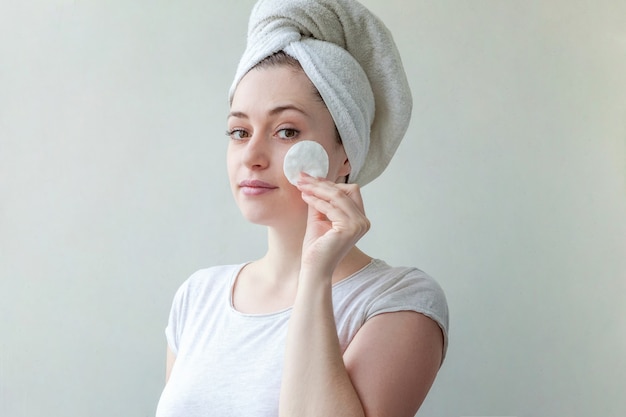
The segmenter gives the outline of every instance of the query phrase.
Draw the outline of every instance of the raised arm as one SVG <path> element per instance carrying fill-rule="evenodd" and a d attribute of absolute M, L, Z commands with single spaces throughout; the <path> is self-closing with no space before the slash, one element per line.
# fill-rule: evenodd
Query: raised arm
<path fill-rule="evenodd" d="M 309 219 L 303 247 L 302 264 L 298 289 L 289 325 L 280 402 L 280 417 L 333 416 L 379 416 L 412 417 L 420 406 L 434 380 L 442 359 L 443 337 L 437 324 L 425 316 L 412 312 L 385 313 L 370 319 L 359 331 L 343 356 L 339 345 L 332 303 L 332 276 L 335 269 L 369 228 L 358 188 L 353 185 L 336 184 L 306 177 L 300 185 L 304 200 L 309 204 Z"/>

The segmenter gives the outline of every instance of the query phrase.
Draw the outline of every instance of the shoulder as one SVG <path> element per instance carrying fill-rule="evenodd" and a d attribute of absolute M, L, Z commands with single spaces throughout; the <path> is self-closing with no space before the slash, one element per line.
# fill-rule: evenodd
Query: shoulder
<path fill-rule="evenodd" d="M 198 270 L 189 276 L 179 287 L 174 297 L 174 303 L 188 303 L 198 299 L 204 299 L 212 293 L 227 288 L 244 264 L 237 264 L 235 265 L 222 265 L 205 268 Z"/>
<path fill-rule="evenodd" d="M 230 265 L 221 265 L 200 269 L 195 272 L 187 279 L 183 285 L 186 285 L 190 287 L 203 287 L 217 284 L 225 281 L 229 281 L 243 266 L 243 264 L 232 264 Z"/>
<path fill-rule="evenodd" d="M 373 312 L 379 308 L 379 304 L 386 304 L 386 308 L 399 308 L 408 305 L 417 305 L 428 311 L 435 311 L 447 314 L 447 303 L 444 291 L 438 282 L 432 277 L 420 269 L 413 267 L 394 267 L 381 260 L 375 259 L 368 266 L 343 282 L 338 288 L 346 297 L 364 297 L 370 300 L 370 308 Z M 445 311 L 441 311 L 443 307 Z"/>
<path fill-rule="evenodd" d="M 443 316 L 447 319 L 448 312 L 447 307 L 447 302 L 443 288 L 435 279 L 425 272 L 415 267 L 393 267 L 388 265 L 382 261 L 379 261 L 379 267 L 373 271 L 374 279 L 374 288 L 378 288 L 380 293 L 379 299 L 383 300 L 390 297 L 401 303 L 409 305 L 419 306 L 426 314 L 430 313 Z"/>
<path fill-rule="evenodd" d="M 166 330 L 166 335 L 171 352 L 178 356 L 178 349 L 185 334 L 194 334 L 194 323 L 199 326 L 203 322 L 202 318 L 214 311 L 219 311 L 219 306 L 228 306 L 228 286 L 231 281 L 231 277 L 240 269 L 242 265 L 224 265 L 199 270 L 194 273 L 181 284 L 176 292 L 171 306 L 168 323 Z M 191 333 L 187 330 L 191 324 Z"/>
<path fill-rule="evenodd" d="M 361 272 L 368 278 L 370 284 L 387 290 L 409 288 L 424 290 L 434 291 L 443 293 L 443 290 L 437 281 L 427 273 L 415 267 L 405 266 L 390 266 L 384 261 L 377 259 L 372 261 L 371 267 L 365 269 Z"/>
<path fill-rule="evenodd" d="M 341 289 L 341 297 L 343 302 L 353 305 L 361 305 L 363 310 L 363 320 L 367 321 L 384 313 L 411 311 L 419 313 L 433 320 L 440 328 L 444 336 L 444 353 L 447 345 L 448 326 L 449 322 L 447 301 L 444 290 L 436 280 L 425 272 L 415 267 L 391 266 L 382 260 L 374 259 L 370 265 L 347 280 Z"/>

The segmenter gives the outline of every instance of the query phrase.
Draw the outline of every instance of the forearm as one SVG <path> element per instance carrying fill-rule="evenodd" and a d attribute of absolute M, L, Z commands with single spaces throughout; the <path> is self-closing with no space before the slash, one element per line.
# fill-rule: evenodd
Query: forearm
<path fill-rule="evenodd" d="M 290 321 L 286 345 L 285 358 L 280 400 L 280 417 L 335 416 L 364 416 L 363 408 L 344 365 L 342 354 L 339 344 L 332 306 L 332 291 L 330 279 L 321 279 L 304 274 L 300 278 L 299 286 Z"/>

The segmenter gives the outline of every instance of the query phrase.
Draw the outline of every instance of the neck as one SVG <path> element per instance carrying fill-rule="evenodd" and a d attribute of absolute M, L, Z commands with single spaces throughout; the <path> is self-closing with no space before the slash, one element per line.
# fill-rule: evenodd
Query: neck
<path fill-rule="evenodd" d="M 292 225 L 282 230 L 277 228 L 271 227 L 268 228 L 268 249 L 266 254 L 260 261 L 264 268 L 269 273 L 268 277 L 272 277 L 277 281 L 297 281 L 300 268 L 300 264 L 302 249 L 302 245 L 304 234 L 304 227 L 299 227 Z"/>
<path fill-rule="evenodd" d="M 271 227 L 268 228 L 268 250 L 264 257 L 258 261 L 257 265 L 265 271 L 265 276 L 276 284 L 280 284 L 297 283 L 301 264 L 302 244 L 306 225 L 303 227 L 290 226 L 283 230 Z M 335 270 L 332 280 L 336 282 L 352 274 L 362 268 L 370 262 L 371 258 L 355 246 L 354 246 L 339 264 Z"/>

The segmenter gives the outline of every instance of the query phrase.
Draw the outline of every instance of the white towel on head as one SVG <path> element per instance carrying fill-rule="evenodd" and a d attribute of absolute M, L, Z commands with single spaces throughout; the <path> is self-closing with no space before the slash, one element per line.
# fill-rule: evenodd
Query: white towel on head
<path fill-rule="evenodd" d="M 350 182 L 364 185 L 379 176 L 389 163 L 408 127 L 412 106 L 412 97 L 398 50 L 389 31 L 381 21 L 361 4 L 353 0 L 259 0 L 253 8 L 249 21 L 247 47 L 240 61 L 230 92 L 231 102 L 238 83 L 248 71 L 265 58 L 281 50 L 297 59 L 305 72 L 320 93 L 335 122 L 351 165 Z"/>

